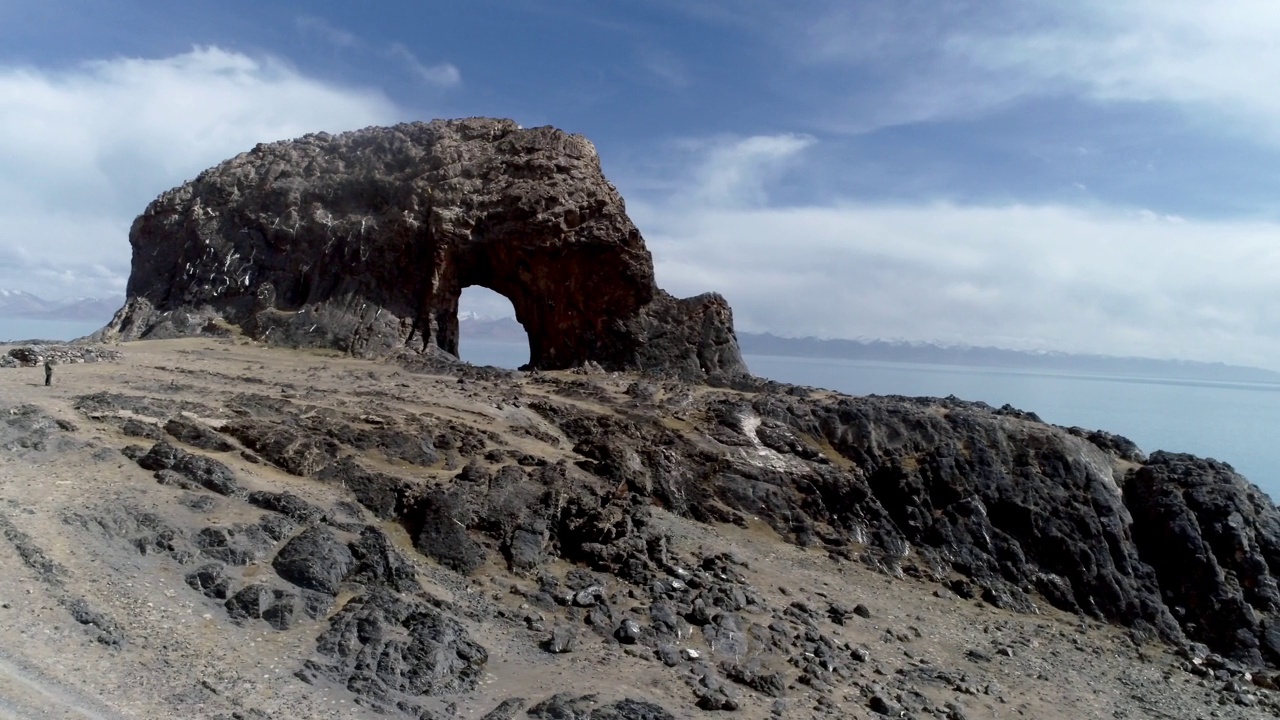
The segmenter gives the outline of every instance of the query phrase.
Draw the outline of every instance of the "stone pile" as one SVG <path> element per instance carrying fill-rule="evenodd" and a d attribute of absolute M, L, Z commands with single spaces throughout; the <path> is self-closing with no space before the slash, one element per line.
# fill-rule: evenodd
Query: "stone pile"
<path fill-rule="evenodd" d="M 0 357 L 0 368 L 36 367 L 44 363 L 45 359 L 51 359 L 55 365 L 107 362 L 118 362 L 123 355 L 120 351 L 94 345 L 32 344 L 12 348 L 4 355 Z"/>

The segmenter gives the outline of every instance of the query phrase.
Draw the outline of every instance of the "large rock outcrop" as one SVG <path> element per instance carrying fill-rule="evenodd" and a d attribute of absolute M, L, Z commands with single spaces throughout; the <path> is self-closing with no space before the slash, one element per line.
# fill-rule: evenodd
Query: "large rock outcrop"
<path fill-rule="evenodd" d="M 1133 514 L 1133 535 L 1136 546 L 1157 573 L 1164 600 L 1192 638 L 1246 662 L 1280 664 L 1280 513 L 1268 497 L 1225 464 L 1178 453 L 1155 452 L 1147 463 L 1130 475 L 1125 488 L 1126 501 Z"/>
<path fill-rule="evenodd" d="M 195 180 L 162 194 L 135 222 L 130 234 L 133 256 L 126 304 L 99 336 L 105 339 L 163 338 L 218 331 L 219 320 L 236 325 L 252 337 L 289 346 L 337 348 L 363 357 L 439 349 L 458 354 L 458 300 L 464 287 L 483 286 L 508 297 L 529 337 L 531 366 L 546 369 L 566 368 L 593 361 L 607 368 L 664 370 L 690 377 L 744 372 L 727 303 L 714 293 L 680 301 L 655 286 L 652 260 L 616 189 L 604 178 L 595 148 L 587 139 L 549 127 L 524 129 L 510 120 L 470 119 L 407 124 L 261 145 L 200 174 Z"/>

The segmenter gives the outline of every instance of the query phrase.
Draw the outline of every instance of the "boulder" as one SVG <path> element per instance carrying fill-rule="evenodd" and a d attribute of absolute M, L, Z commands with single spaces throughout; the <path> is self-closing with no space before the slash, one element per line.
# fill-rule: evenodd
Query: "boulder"
<path fill-rule="evenodd" d="M 186 417 L 179 416 L 169 420 L 164 427 L 164 431 L 178 440 L 194 447 L 217 452 L 229 452 L 234 446 L 206 425 Z"/>
<path fill-rule="evenodd" d="M 276 542 L 259 524 L 234 523 L 229 525 L 219 525 L 203 528 L 192 537 L 192 542 L 204 555 L 231 565 L 243 566 L 256 562 L 268 556 Z"/>
<path fill-rule="evenodd" d="M 220 563 L 208 563 L 190 572 L 185 576 L 185 580 L 188 585 L 208 597 L 223 600 L 227 599 L 229 595 L 230 579 L 226 574 L 224 565 Z"/>
<path fill-rule="evenodd" d="M 421 591 L 413 565 L 391 542 L 384 532 L 371 524 L 362 530 L 359 538 L 348 546 L 355 563 L 347 579 L 354 582 L 372 586 L 383 586 L 399 592 L 416 593 Z"/>
<path fill-rule="evenodd" d="M 312 526 L 290 540 L 278 553 L 272 563 L 280 577 L 302 588 L 335 596 L 355 561 L 350 549 L 336 538 L 331 531 L 321 526 Z"/>
<path fill-rule="evenodd" d="M 1235 659 L 1254 664 L 1280 665 L 1280 512 L 1260 490 L 1243 479 L 1227 464 L 1183 454 L 1156 452 L 1125 483 L 1125 499 L 1133 515 L 1134 541 L 1145 559 L 1155 569 L 1166 604 L 1173 608 L 1189 638 Z"/>
<path fill-rule="evenodd" d="M 324 517 L 324 511 L 294 494 L 289 492 L 255 491 L 248 494 L 246 499 L 251 504 L 263 509 L 279 513 L 299 523 L 310 524 L 318 521 Z"/>
<path fill-rule="evenodd" d="M 419 696 L 433 696 L 465 692 L 475 687 L 488 660 L 488 652 L 473 640 L 459 621 L 431 604 L 415 599 L 408 599 L 384 589 L 372 589 L 347 602 L 330 620 L 330 626 L 317 640 L 317 656 L 297 675 L 305 681 L 314 682 L 324 679 L 336 682 L 354 692 L 363 704 L 385 711 L 405 711 L 416 706 Z"/>
<path fill-rule="evenodd" d="M 418 529 L 414 538 L 415 548 L 420 552 L 435 559 L 444 566 L 463 574 L 469 574 L 485 563 L 486 555 L 484 548 L 471 537 L 466 525 L 457 518 L 466 516 L 457 498 L 441 491 L 433 491 L 425 496 L 420 502 L 417 515 L 410 518 Z"/>
<path fill-rule="evenodd" d="M 243 588 L 225 602 L 225 607 L 230 618 L 234 620 L 240 620 L 257 619 L 262 617 L 262 613 L 270 607 L 273 596 L 270 588 L 264 584 L 256 583 Z"/>
<path fill-rule="evenodd" d="M 157 472 L 169 470 L 188 479 L 195 484 L 222 495 L 237 496 L 243 492 L 229 467 L 217 460 L 188 452 L 162 441 L 157 443 L 146 453 L 135 461 L 144 469 Z"/>

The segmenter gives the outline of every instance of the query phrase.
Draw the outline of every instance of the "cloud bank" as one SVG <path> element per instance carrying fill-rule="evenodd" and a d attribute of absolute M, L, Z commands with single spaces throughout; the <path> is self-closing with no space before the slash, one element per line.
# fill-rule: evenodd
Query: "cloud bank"
<path fill-rule="evenodd" d="M 305 75 L 280 60 L 207 47 L 169 58 L 151 59 L 122 58 L 87 63 L 61 70 L 0 66 L 0 287 L 24 290 L 49 297 L 122 293 L 128 272 L 127 230 L 134 217 L 159 193 L 190 178 L 203 169 L 260 143 L 293 137 L 320 130 L 339 131 L 396 121 L 400 110 L 381 93 L 332 85 Z"/>
<path fill-rule="evenodd" d="M 797 336 L 886 338 L 1243 363 L 1280 369 L 1280 300 L 1274 290 L 1274 278 L 1280 275 L 1280 225 L 1268 222 L 1186 220 L 1135 209 L 1053 204 L 970 206 L 939 202 L 871 205 L 850 200 L 822 205 L 771 205 L 764 189 L 787 182 L 778 162 L 759 164 L 760 148 L 790 148 L 793 153 L 822 151 L 790 136 L 744 138 L 733 144 L 714 143 L 686 175 L 687 185 L 662 196 L 629 199 L 629 207 L 655 257 L 659 284 L 683 296 L 715 288 L 729 297 L 739 329 Z M 725 197 L 725 176 L 743 191 L 735 197 Z M 688 199 L 720 197 L 716 205 Z"/>
<path fill-rule="evenodd" d="M 772 20 L 762 27 L 799 63 L 813 67 L 840 68 L 870 73 L 879 80 L 869 87 L 853 83 L 824 86 L 821 107 L 827 127 L 861 131 L 888 125 L 952 118 L 970 118 L 1028 97 L 1069 96 L 1100 103 L 1152 103 L 1176 107 L 1193 117 L 1235 125 L 1238 132 L 1263 134 L 1273 143 L 1279 141 L 1280 97 L 1271 90 L 1280 80 L 1280 54 L 1273 39 L 1280 33 L 1280 5 L 1262 0 L 1225 0 L 1213 4 L 1188 0 L 1010 0 L 935 2 L 928 0 L 854 3 L 822 0 L 807 4 L 807 12 L 765 13 Z"/>

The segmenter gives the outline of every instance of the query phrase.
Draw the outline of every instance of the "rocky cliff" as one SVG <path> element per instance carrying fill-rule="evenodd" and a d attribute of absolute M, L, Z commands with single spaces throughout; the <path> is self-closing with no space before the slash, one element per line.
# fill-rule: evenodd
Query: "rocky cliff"
<path fill-rule="evenodd" d="M 259 146 L 200 174 L 195 180 L 161 195 L 135 222 L 129 235 L 134 255 L 125 305 L 98 337 L 124 340 L 216 333 L 222 320 L 261 340 L 291 346 L 336 348 L 361 356 L 428 352 L 434 347 L 458 354 L 458 297 L 465 286 L 480 285 L 508 297 L 530 340 L 530 366 L 551 370 L 595 362 L 607 368 L 656 369 L 692 377 L 743 372 L 728 304 L 715 293 L 678 301 L 655 286 L 652 261 L 615 188 L 603 176 L 596 150 L 587 139 L 548 127 L 524 129 L 509 120 L 469 119 L 372 128 L 338 135 L 320 134 Z"/>

